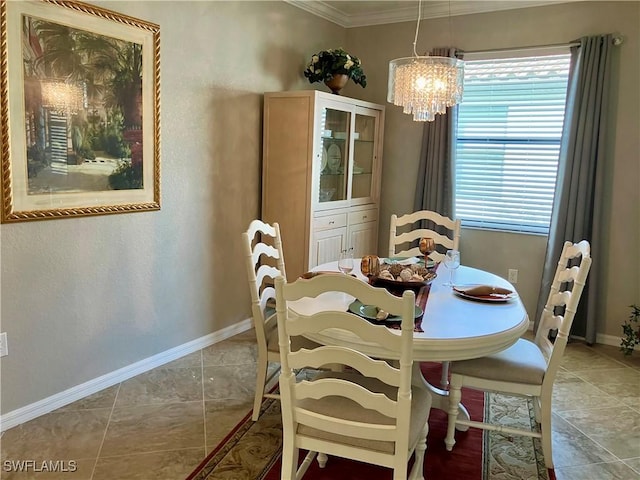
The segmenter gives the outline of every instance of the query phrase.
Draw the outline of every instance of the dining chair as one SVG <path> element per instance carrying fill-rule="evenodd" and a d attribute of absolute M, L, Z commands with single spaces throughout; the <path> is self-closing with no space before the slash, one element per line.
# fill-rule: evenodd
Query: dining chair
<path fill-rule="evenodd" d="M 434 251 L 428 256 L 432 261 L 443 262 L 447 250 L 459 250 L 459 242 L 461 230 L 461 221 L 451 219 L 433 211 L 421 210 L 412 213 L 403 215 L 399 217 L 395 214 L 391 214 L 390 226 L 389 257 L 410 257 L 423 255 L 416 244 L 423 237 L 433 238 L 437 249 L 439 245 L 443 251 Z M 442 362 L 442 367 L 440 384 L 443 389 L 448 389 L 448 362 Z M 421 223 L 417 225 L 413 225 L 417 222 Z M 401 232 L 397 233 L 400 227 Z"/>
<path fill-rule="evenodd" d="M 437 247 L 441 245 L 440 251 L 433 251 L 428 258 L 440 263 L 444 258 L 444 254 L 448 249 L 458 250 L 461 227 L 461 221 L 451 219 L 433 211 L 421 210 L 398 217 L 395 213 L 391 215 L 389 245 L 389 257 L 400 256 L 404 257 L 423 256 L 417 245 L 417 241 L 424 237 L 432 237 Z M 413 225 L 418 221 L 420 225 Z"/>
<path fill-rule="evenodd" d="M 263 398 L 279 398 L 278 393 L 270 393 L 271 387 L 275 385 L 280 357 L 278 345 L 277 322 L 274 305 L 275 301 L 275 290 L 272 284 L 277 276 L 286 277 L 285 265 L 279 223 L 268 224 L 256 219 L 251 222 L 247 231 L 242 233 L 248 279 L 252 305 L 252 315 L 257 341 L 257 373 L 252 420 L 258 419 Z M 294 350 L 303 346 L 315 345 L 304 338 L 296 338 L 294 344 Z M 269 373 L 269 364 L 278 364 L 273 367 Z"/>
<path fill-rule="evenodd" d="M 287 284 L 282 277 L 276 279 L 276 302 L 281 358 L 280 386 L 283 429 L 282 480 L 301 479 L 317 452 L 392 468 L 394 480 L 407 479 L 409 458 L 415 453 L 409 479 L 422 479 L 431 396 L 427 390 L 411 386 L 413 359 L 413 342 L 415 294 L 406 290 L 401 298 L 347 275 L 319 275 L 309 279 L 300 279 Z M 313 298 L 331 291 L 359 299 L 364 305 L 376 307 L 401 318 L 401 330 L 396 330 L 374 324 L 350 311 L 323 310 L 309 315 L 295 314 L 289 307 L 290 303 L 305 297 Z M 361 339 L 377 351 L 375 357 L 335 343 L 292 353 L 290 346 L 291 336 L 320 334 L 327 329 L 339 329 L 344 335 Z M 294 371 L 301 368 L 318 369 L 329 364 L 340 364 L 343 368 L 338 371 L 325 370 L 310 379 L 297 378 Z M 298 469 L 299 449 L 310 451 Z M 391 362 L 380 358 L 400 359 Z"/>
<path fill-rule="evenodd" d="M 450 362 L 450 371 L 448 427 L 445 443 L 447 450 L 451 451 L 455 443 L 455 429 L 456 425 L 540 438 L 546 467 L 553 469 L 551 417 L 552 391 L 555 377 L 564 352 L 575 313 L 584 287 L 591 263 L 589 242 L 584 240 L 578 243 L 565 242 L 534 340 L 519 339 L 514 345 L 499 353 L 478 359 Z M 457 419 L 462 387 L 527 397 L 533 399 L 536 419 L 540 426 L 540 431 L 525 430 L 480 422 Z"/>

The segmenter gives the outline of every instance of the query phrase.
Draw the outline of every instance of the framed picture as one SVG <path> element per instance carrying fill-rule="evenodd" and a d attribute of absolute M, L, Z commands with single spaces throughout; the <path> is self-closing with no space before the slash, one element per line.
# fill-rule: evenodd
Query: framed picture
<path fill-rule="evenodd" d="M 1 44 L 1 75 L 0 90 L 2 209 L 2 222 L 67 218 L 76 216 L 160 210 L 160 144 L 159 101 L 160 97 L 159 26 L 81 2 L 58 0 L 16 1 L 0 0 Z"/>

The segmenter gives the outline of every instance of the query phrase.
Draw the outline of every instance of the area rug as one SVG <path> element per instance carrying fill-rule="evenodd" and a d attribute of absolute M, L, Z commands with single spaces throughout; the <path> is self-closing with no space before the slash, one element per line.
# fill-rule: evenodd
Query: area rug
<path fill-rule="evenodd" d="M 556 480 L 553 471 L 546 470 L 539 440 L 521 436 L 508 436 L 498 433 L 471 428 L 466 432 L 456 432 L 456 444 L 452 452 L 447 452 L 444 445 L 447 421 L 445 412 L 433 408 L 429 420 L 429 430 L 424 467 L 424 478 L 431 480 L 447 479 L 466 480 Z M 266 399 L 262 405 L 260 417 L 257 422 L 252 422 L 250 412 L 218 446 L 205 459 L 186 480 L 279 480 L 282 439 L 280 404 L 278 400 Z M 463 389 L 462 399 L 473 420 L 484 418 L 513 426 L 536 428 L 533 413 L 533 405 L 524 399 Z M 315 460 L 304 476 L 304 480 L 387 480 L 392 478 L 391 470 L 384 468 L 331 456 L 325 468 L 321 470 Z M 423 371 L 426 377 L 436 381 L 438 377 L 433 364 L 423 364 Z M 306 453 L 301 451 L 300 461 Z"/>

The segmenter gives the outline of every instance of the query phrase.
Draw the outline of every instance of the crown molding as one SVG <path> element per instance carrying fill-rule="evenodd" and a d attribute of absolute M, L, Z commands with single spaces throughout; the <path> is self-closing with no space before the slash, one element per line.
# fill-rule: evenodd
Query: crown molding
<path fill-rule="evenodd" d="M 350 24 L 349 16 L 343 12 L 322 1 L 308 0 L 284 0 L 285 2 L 331 22 L 335 23 L 342 27 L 349 28 Z"/>
<path fill-rule="evenodd" d="M 314 0 L 283 0 L 290 4 L 345 28 L 349 28 L 412 21 L 416 20 L 417 9 L 415 3 L 409 7 L 401 7 L 390 10 L 383 10 L 349 14 L 324 1 Z M 429 19 L 515 9 L 541 6 L 554 4 L 567 3 L 580 0 L 528 0 L 506 1 L 479 1 L 433 1 L 423 6 L 421 19 Z M 339 2 L 333 2 L 334 6 Z"/>

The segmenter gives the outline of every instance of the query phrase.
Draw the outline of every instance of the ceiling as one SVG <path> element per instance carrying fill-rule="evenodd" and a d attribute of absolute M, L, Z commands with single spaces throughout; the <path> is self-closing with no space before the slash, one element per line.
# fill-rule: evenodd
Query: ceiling
<path fill-rule="evenodd" d="M 418 11 L 418 1 L 414 0 L 379 1 L 361 0 L 329 0 L 325 1 L 313 0 L 284 0 L 293 5 L 346 28 L 410 21 L 416 20 Z M 450 1 L 422 0 L 422 18 L 425 19 L 513 9 L 552 4 L 564 3 L 577 0 L 512 0 L 508 1 L 458 0 Z"/>

